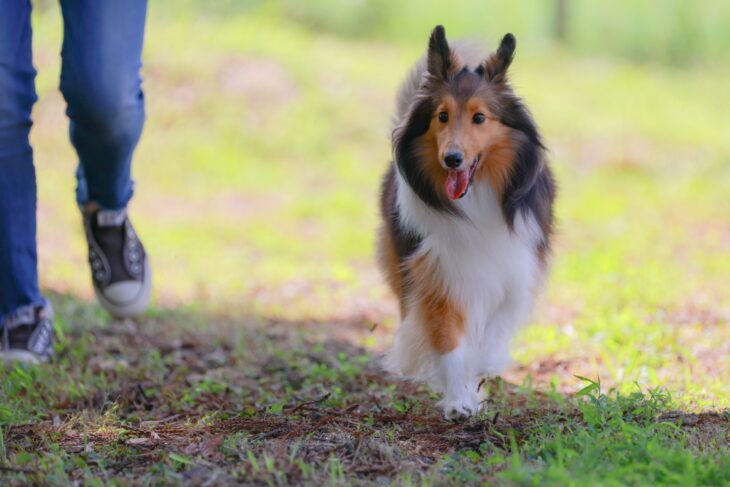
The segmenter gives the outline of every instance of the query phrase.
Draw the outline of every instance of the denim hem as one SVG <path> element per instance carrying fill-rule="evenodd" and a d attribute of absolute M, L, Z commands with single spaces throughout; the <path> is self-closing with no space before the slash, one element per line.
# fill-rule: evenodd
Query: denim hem
<path fill-rule="evenodd" d="M 84 172 L 84 170 L 80 163 L 77 167 L 76 174 L 77 183 L 76 190 L 76 202 L 78 206 L 82 211 L 90 204 L 94 204 L 103 210 L 116 211 L 125 210 L 134 195 L 135 181 L 130 179 L 130 185 L 126 197 L 122 199 L 125 203 L 112 205 L 104 205 L 95 199 L 90 197 L 88 186 Z"/>
<path fill-rule="evenodd" d="M 126 212 L 129 205 L 123 205 L 119 207 L 112 208 L 106 207 L 93 200 L 88 200 L 84 203 L 80 203 L 82 202 L 77 201 L 77 206 L 82 212 L 86 212 L 86 209 L 89 204 L 93 204 L 101 211 L 113 213 L 122 212 Z"/>

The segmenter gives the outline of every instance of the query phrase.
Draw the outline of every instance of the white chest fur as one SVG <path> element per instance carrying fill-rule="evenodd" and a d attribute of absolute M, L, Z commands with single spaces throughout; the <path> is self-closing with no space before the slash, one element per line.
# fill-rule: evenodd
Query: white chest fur
<path fill-rule="evenodd" d="M 462 350 L 468 375 L 497 374 L 509 363 L 509 342 L 514 333 L 526 318 L 531 307 L 540 269 L 536 249 L 542 236 L 533 215 L 518 214 L 513 231 L 506 225 L 498 199 L 488 183 L 474 184 L 467 195 L 455 203 L 464 216 L 456 216 L 436 211 L 425 204 L 398 174 L 398 207 L 404 226 L 415 231 L 424 238 L 417 252 L 430 260 L 449 298 L 460 305 L 466 312 L 467 325 Z M 403 357 L 401 371 L 416 378 L 428 381 L 438 388 L 444 389 L 433 376 L 433 368 L 438 357 L 427 357 L 421 340 L 414 340 L 419 325 L 417 316 L 409 320 L 408 315 L 398 330 L 394 346 L 402 349 L 393 353 L 413 353 L 421 356 Z M 422 344 L 417 348 L 413 342 Z"/>

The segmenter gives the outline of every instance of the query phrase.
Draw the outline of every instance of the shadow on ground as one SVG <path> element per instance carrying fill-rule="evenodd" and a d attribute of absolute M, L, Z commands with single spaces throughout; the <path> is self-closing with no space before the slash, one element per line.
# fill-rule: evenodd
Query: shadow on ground
<path fill-rule="evenodd" d="M 584 401 L 552 391 L 537 391 L 496 379 L 483 383 L 488 395 L 486 412 L 465 422 L 444 421 L 434 408 L 435 396 L 426 388 L 394 381 L 382 374 L 376 356 L 353 343 L 353 338 L 370 332 L 367 323 L 297 323 L 187 311 L 157 311 L 138 321 L 109 321 L 96 308 L 66 296 L 55 296 L 60 343 L 54 365 L 8 370 L 2 387 L 6 408 L 2 410 L 5 466 L 0 468 L 11 483 L 84 481 L 93 478 L 140 482 L 178 482 L 209 485 L 242 482 L 285 484 L 349 479 L 367 483 L 430 476 L 438 481 L 455 481 L 464 461 L 495 460 L 476 472 L 477 479 L 497 476 L 532 437 L 599 426 L 582 405 L 608 400 L 599 391 L 587 391 Z M 728 417 L 719 413 L 692 414 L 668 410 L 664 402 L 642 396 L 620 410 L 621 420 L 634 418 L 642 426 L 669 423 L 689 432 L 686 445 L 700 447 L 709 441 L 729 445 Z M 605 421 L 611 420 L 609 400 Z"/>

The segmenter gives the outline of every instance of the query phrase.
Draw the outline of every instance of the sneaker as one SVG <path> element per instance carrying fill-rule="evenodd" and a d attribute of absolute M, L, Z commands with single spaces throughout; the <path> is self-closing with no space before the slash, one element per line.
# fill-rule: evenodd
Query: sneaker
<path fill-rule="evenodd" d="M 125 210 L 97 210 L 90 212 L 83 211 L 84 226 L 89 249 L 89 260 L 95 293 L 101 305 L 113 316 L 119 318 L 133 317 L 142 314 L 149 304 L 151 291 L 151 270 L 145 250 L 132 225 Z"/>
<path fill-rule="evenodd" d="M 2 347 L 0 351 L 0 359 L 6 363 L 19 362 L 36 364 L 49 361 L 53 353 L 53 346 L 54 334 L 52 322 L 54 318 L 49 304 L 45 306 L 26 306 L 21 308 L 5 318 L 2 324 Z"/>

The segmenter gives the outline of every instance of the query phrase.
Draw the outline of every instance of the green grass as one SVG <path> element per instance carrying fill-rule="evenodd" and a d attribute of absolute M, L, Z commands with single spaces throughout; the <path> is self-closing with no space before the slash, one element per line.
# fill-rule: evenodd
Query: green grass
<path fill-rule="evenodd" d="M 39 241 L 41 280 L 56 309 L 59 341 L 57 366 L 7 369 L 0 376 L 0 478 L 11 483 L 195 483 L 197 479 L 252 483 L 391 483 L 420 485 L 493 482 L 508 485 L 707 485 L 730 484 L 728 378 L 730 374 L 730 227 L 726 202 L 730 189 L 730 98 L 723 95 L 730 70 L 724 65 L 679 68 L 583 56 L 597 50 L 540 46 L 541 31 L 515 10 L 528 39 L 519 46 L 511 77 L 544 131 L 561 189 L 557 208 L 559 226 L 550 283 L 531 323 L 514 343 L 515 366 L 501 379 L 488 382 L 489 404 L 483 416 L 460 424 L 440 420 L 429 390 L 388 380 L 379 372 L 378 359 L 395 326 L 396 306 L 373 266 L 377 184 L 390 156 L 389 121 L 397 84 L 421 51 L 432 22 L 443 16 L 449 32 L 476 33 L 430 4 L 396 36 L 385 20 L 372 32 L 339 32 L 323 20 L 310 27 L 319 2 L 294 13 L 287 3 L 221 3 L 206 13 L 188 1 L 171 17 L 168 2 L 151 5 L 144 69 L 149 119 L 133 166 L 138 190 L 131 209 L 155 268 L 157 306 L 138 322 L 111 322 L 91 300 L 79 217 L 73 203 L 74 156 L 68 142 L 58 84 L 60 25 L 55 2 L 33 18 L 39 96 L 32 135 L 39 178 Z M 501 9 L 487 38 L 500 35 L 511 18 Z"/>
<path fill-rule="evenodd" d="M 278 485 L 387 483 L 429 485 L 493 482 L 504 485 L 623 485 L 627 484 L 712 485 L 730 484 L 729 412 L 682 413 L 666 390 L 633 388 L 632 392 L 604 391 L 601 382 L 577 377 L 570 381 L 578 393 L 567 395 L 551 388 L 541 391 L 497 379 L 484 384 L 488 400 L 484 413 L 466 422 L 446 422 L 433 407 L 434 395 L 425 388 L 395 383 L 383 377 L 375 355 L 350 343 L 346 336 L 357 331 L 357 326 L 340 323 L 267 323 L 194 313 L 167 312 L 134 322 L 109 322 L 72 298 L 53 296 L 63 320 L 59 328 L 63 333 L 56 368 L 15 368 L 3 371 L 1 384 L 3 406 L 0 410 L 4 475 L 11 484 L 39 482 L 55 485 L 101 482 L 114 485 L 195 483 L 205 480 Z"/>

